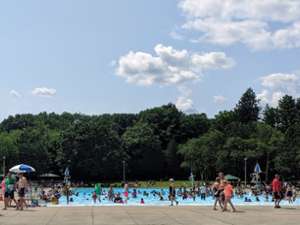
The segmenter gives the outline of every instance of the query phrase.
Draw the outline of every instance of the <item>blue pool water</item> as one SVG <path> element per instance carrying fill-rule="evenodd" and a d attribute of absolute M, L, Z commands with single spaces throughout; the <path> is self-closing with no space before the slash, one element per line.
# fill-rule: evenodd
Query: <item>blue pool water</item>
<path fill-rule="evenodd" d="M 127 204 L 117 204 L 110 201 L 106 198 L 108 190 L 107 188 L 102 188 L 103 195 L 101 195 L 101 202 L 94 203 L 92 197 L 92 193 L 94 192 L 94 188 L 78 188 L 71 190 L 78 195 L 72 195 L 73 201 L 68 206 L 90 206 L 94 205 L 101 206 L 124 205 L 133 206 L 142 205 L 140 202 L 142 197 L 145 203 L 144 206 L 166 206 L 170 204 L 168 200 L 168 189 L 163 189 L 163 195 L 164 200 L 162 202 L 159 198 L 159 196 L 155 196 L 150 192 L 156 191 L 160 193 L 162 189 L 157 188 L 138 188 L 137 198 L 132 198 L 132 193 L 133 189 L 129 189 L 129 199 Z M 273 205 L 273 202 L 271 202 L 271 196 L 269 197 L 269 201 L 266 201 L 264 196 L 259 196 L 260 202 L 256 201 L 255 197 L 250 194 L 247 194 L 242 198 L 235 196 L 233 199 L 233 203 L 237 205 Z M 183 200 L 182 197 L 176 197 L 180 205 L 201 205 L 205 206 L 214 204 L 214 199 L 211 197 L 207 197 L 206 200 L 201 200 L 200 197 L 196 197 L 195 201 L 191 198 Z M 65 195 L 59 199 L 59 206 L 66 206 L 67 204 Z M 122 188 L 114 188 L 114 193 L 120 193 L 124 200 L 123 190 Z M 298 198 L 292 205 L 300 205 L 300 199 Z M 250 198 L 253 202 L 244 202 L 244 197 Z M 281 205 L 288 205 L 288 201 L 283 200 Z M 149 196 L 144 196 L 143 193 L 145 190 L 148 194 L 149 192 Z M 50 202 L 48 206 L 52 206 Z"/>

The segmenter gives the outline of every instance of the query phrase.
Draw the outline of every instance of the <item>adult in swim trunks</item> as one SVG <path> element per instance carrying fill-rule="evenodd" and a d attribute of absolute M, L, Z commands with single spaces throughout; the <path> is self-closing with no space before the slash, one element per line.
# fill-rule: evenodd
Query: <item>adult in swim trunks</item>
<path fill-rule="evenodd" d="M 282 192 L 281 194 L 282 188 L 282 186 L 279 175 L 277 174 L 276 174 L 272 182 L 272 189 L 274 200 L 275 205 L 274 208 L 280 208 L 280 205 L 279 205 L 282 198 Z"/>
<path fill-rule="evenodd" d="M 171 202 L 170 206 L 174 206 L 173 205 L 174 200 L 177 206 L 178 204 L 178 202 L 176 200 L 176 190 L 174 184 L 174 180 L 172 177 L 169 181 L 170 185 L 169 183 L 169 199 Z"/>

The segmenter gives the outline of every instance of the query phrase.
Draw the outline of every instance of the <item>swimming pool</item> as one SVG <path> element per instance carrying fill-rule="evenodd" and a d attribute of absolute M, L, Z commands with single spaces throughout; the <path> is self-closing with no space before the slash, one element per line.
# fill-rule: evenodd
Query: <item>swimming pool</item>
<path fill-rule="evenodd" d="M 101 195 L 101 202 L 98 201 L 94 204 L 92 197 L 92 193 L 94 192 L 94 188 L 76 188 L 72 190 L 74 194 L 69 198 L 73 200 L 69 204 L 69 206 L 133 206 L 166 206 L 170 205 L 170 201 L 168 201 L 168 189 L 152 188 L 137 188 L 137 197 L 135 198 L 132 197 L 133 188 L 129 188 L 129 199 L 127 204 L 120 204 L 114 203 L 106 198 L 108 190 L 108 188 L 102 188 L 103 195 Z M 243 198 L 236 196 L 233 199 L 233 203 L 237 205 L 259 205 L 264 206 L 273 205 L 271 196 L 269 197 L 269 201 L 266 201 L 264 196 L 259 196 L 259 201 L 257 201 L 255 197 L 250 194 L 246 194 Z M 213 205 L 214 201 L 213 197 L 208 197 L 204 200 L 197 196 L 195 201 L 191 198 L 183 200 L 182 197 L 176 197 L 180 205 L 184 205 L 186 206 L 191 205 L 209 206 Z M 59 204 L 57 206 L 67 206 L 66 196 L 62 196 L 59 200 Z M 120 193 L 124 199 L 123 188 L 114 188 L 114 193 Z M 158 192 L 162 192 L 164 200 L 161 201 L 158 195 L 153 194 L 154 191 Z M 298 197 L 292 205 L 300 205 L 300 200 Z M 244 197 L 250 198 L 252 202 L 244 202 Z M 288 201 L 283 200 L 281 205 L 288 205 Z M 145 203 L 141 205 L 141 198 L 143 198 Z M 148 196 L 144 196 L 144 192 L 148 193 Z M 55 206 L 50 203 L 49 202 L 48 206 Z"/>

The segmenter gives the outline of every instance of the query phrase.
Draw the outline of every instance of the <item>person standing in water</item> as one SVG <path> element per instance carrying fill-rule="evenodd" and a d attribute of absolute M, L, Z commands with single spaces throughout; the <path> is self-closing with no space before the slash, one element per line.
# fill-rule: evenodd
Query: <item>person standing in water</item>
<path fill-rule="evenodd" d="M 127 204 L 128 198 L 129 196 L 128 183 L 125 183 L 124 186 L 124 203 Z"/>
<path fill-rule="evenodd" d="M 63 192 L 66 197 L 67 203 L 68 205 L 70 201 L 70 199 L 71 192 L 69 184 L 65 183 L 63 187 Z"/>
<path fill-rule="evenodd" d="M 170 181 L 169 188 L 169 199 L 171 202 L 170 206 L 174 206 L 173 205 L 174 200 L 177 206 L 178 205 L 178 201 L 176 201 L 176 190 L 174 184 L 174 179 L 172 178 L 168 181 Z"/>
<path fill-rule="evenodd" d="M 291 185 L 289 184 L 288 183 L 286 191 L 285 196 L 288 201 L 289 204 L 292 204 L 293 202 L 293 190 Z"/>
<path fill-rule="evenodd" d="M 279 175 L 277 174 L 276 174 L 272 182 L 272 188 L 274 201 L 275 205 L 274 208 L 281 208 L 280 205 L 279 205 L 282 198 L 282 192 L 281 194 L 282 188 L 282 186 Z"/>
<path fill-rule="evenodd" d="M 293 198 L 293 202 L 295 202 L 297 197 L 297 191 L 295 187 L 296 186 L 292 186 Z"/>
<path fill-rule="evenodd" d="M 108 197 L 109 201 L 114 201 L 114 192 L 113 187 L 111 184 L 110 187 L 108 191 Z"/>
<path fill-rule="evenodd" d="M 94 191 L 92 195 L 93 202 L 95 205 L 98 197 L 96 192 Z"/>
<path fill-rule="evenodd" d="M 101 198 L 102 190 L 101 185 L 102 184 L 98 183 L 96 184 L 95 185 L 95 190 L 94 191 L 96 195 L 96 201 L 98 199 L 99 202 L 101 202 Z"/>

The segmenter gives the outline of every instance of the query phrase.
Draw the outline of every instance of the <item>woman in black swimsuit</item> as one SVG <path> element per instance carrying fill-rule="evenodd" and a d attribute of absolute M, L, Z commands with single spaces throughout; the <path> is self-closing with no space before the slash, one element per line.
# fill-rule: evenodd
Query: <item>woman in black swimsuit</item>
<path fill-rule="evenodd" d="M 221 208 L 222 210 L 223 208 L 223 207 L 221 203 L 221 194 L 223 191 L 224 190 L 220 189 L 220 179 L 218 178 L 216 178 L 216 182 L 212 185 L 214 186 L 212 187 L 215 199 L 214 206 L 213 205 L 213 210 L 217 210 L 217 203 L 219 203 L 219 205 Z"/>

